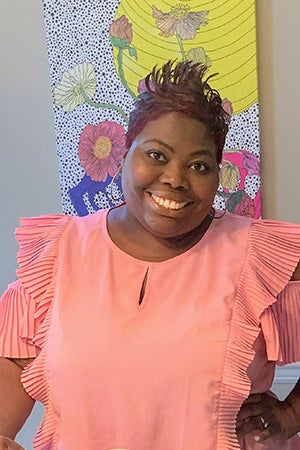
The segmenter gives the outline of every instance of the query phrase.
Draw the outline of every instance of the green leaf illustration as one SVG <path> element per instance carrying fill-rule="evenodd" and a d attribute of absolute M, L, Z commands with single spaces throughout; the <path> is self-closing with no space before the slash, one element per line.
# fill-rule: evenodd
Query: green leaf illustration
<path fill-rule="evenodd" d="M 137 61 L 137 49 L 134 47 L 128 47 L 128 52 L 130 56 L 135 58 Z"/>
<path fill-rule="evenodd" d="M 110 35 L 109 37 L 112 44 L 114 46 L 118 48 L 122 48 L 123 49 L 128 48 L 128 43 L 127 39 L 123 38 L 121 38 Z"/>
<path fill-rule="evenodd" d="M 226 207 L 229 212 L 234 212 L 235 207 L 239 204 L 243 197 L 245 193 L 244 190 L 239 190 L 239 191 L 232 193 L 228 199 Z"/>

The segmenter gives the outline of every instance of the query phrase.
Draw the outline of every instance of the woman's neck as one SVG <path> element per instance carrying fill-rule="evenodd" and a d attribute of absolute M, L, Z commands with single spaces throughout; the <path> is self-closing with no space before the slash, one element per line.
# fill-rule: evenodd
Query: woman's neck
<path fill-rule="evenodd" d="M 107 226 L 109 235 L 113 242 L 124 252 L 140 260 L 156 262 L 167 260 L 185 252 L 194 246 L 203 237 L 212 221 L 212 217 L 208 214 L 200 225 L 184 235 L 173 237 L 162 237 L 156 236 L 145 229 L 141 226 L 132 227 L 132 223 L 128 223 L 126 216 L 126 205 L 119 208 L 115 208 L 109 211 L 107 221 Z"/>

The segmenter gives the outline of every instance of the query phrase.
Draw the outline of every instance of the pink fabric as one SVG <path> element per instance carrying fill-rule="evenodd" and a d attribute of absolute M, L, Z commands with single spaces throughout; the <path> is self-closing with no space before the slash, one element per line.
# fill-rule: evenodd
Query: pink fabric
<path fill-rule="evenodd" d="M 0 315 L 1 319 L 0 324 L 0 352 L 1 356 L 16 358 L 20 357 L 25 358 L 30 358 L 38 356 L 38 350 L 35 346 L 26 344 L 27 336 L 33 335 L 36 321 L 34 320 L 35 304 L 30 297 L 22 285 L 18 282 L 14 282 L 9 285 L 7 290 L 3 295 L 0 304 Z M 25 339 L 21 339 L 22 335 L 24 335 Z"/>
<path fill-rule="evenodd" d="M 299 300 L 300 282 L 291 282 L 279 295 L 279 301 L 266 310 L 265 314 L 262 317 L 262 328 L 267 345 L 268 359 L 276 361 L 278 365 L 282 365 L 292 363 L 300 360 L 299 347 L 294 345 L 294 343 L 300 343 L 300 336 L 299 317 L 294 312 L 298 310 Z"/>
<path fill-rule="evenodd" d="M 36 437 L 34 448 L 40 450 L 100 450 L 117 449 L 140 450 L 199 450 L 300 449 L 298 437 L 282 443 L 256 444 L 251 436 L 239 443 L 235 434 L 235 421 L 240 405 L 250 392 L 261 392 L 270 388 L 274 372 L 274 359 L 282 363 L 300 359 L 299 341 L 296 326 L 285 327 L 299 318 L 300 283 L 288 283 L 300 256 L 300 227 L 271 221 L 257 221 L 227 214 L 222 219 L 214 221 L 201 241 L 187 252 L 167 261 L 156 263 L 137 260 L 119 250 L 111 241 L 106 230 L 106 210 L 85 217 L 49 216 L 26 220 L 16 234 L 20 242 L 19 280 L 2 298 L 0 316 L 8 319 L 0 337 L 0 354 L 26 357 L 34 351 L 40 354 L 23 373 L 22 381 L 28 393 L 45 404 L 46 411 L 43 423 Z M 142 305 L 138 305 L 140 290 L 146 271 L 149 275 Z M 281 314 L 285 324 L 281 328 Z"/>

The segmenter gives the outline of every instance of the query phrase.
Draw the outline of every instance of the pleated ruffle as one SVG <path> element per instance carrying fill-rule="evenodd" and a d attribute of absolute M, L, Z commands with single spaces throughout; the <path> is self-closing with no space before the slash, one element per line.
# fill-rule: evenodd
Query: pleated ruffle
<path fill-rule="evenodd" d="M 262 316 L 262 328 L 266 343 L 266 347 L 268 359 L 275 361 L 279 365 L 284 365 L 300 361 L 300 328 L 299 324 L 300 310 L 300 281 L 291 281 L 278 296 L 279 301 L 273 304 Z"/>
<path fill-rule="evenodd" d="M 35 325 L 33 317 L 35 307 L 34 303 L 24 288 L 19 281 L 10 284 L 0 300 L 0 354 L 2 357 L 15 358 L 35 358 L 38 354 L 38 349 L 27 341 L 27 338 L 23 338 L 25 330 L 25 336 L 34 334 Z"/>
<path fill-rule="evenodd" d="M 278 296 L 288 283 L 300 258 L 300 226 L 263 220 L 253 222 L 250 226 L 247 258 L 239 282 L 232 314 L 232 319 L 224 367 L 219 406 L 218 450 L 236 450 L 240 449 L 235 430 L 237 413 L 242 403 L 249 396 L 251 385 L 250 380 L 247 375 L 247 370 L 254 357 L 253 344 L 261 330 L 260 326 L 262 313 L 272 304 L 276 301 Z"/>
<path fill-rule="evenodd" d="M 57 260 L 59 249 L 59 241 L 67 224 L 73 218 L 65 215 L 51 215 L 21 220 L 21 227 L 16 230 L 15 234 L 20 246 L 18 257 L 19 267 L 17 274 L 22 286 L 30 300 L 26 305 L 30 305 L 24 310 L 22 329 L 21 333 L 23 341 L 41 350 L 38 356 L 22 371 L 21 380 L 26 391 L 33 398 L 42 402 L 45 407 L 44 419 L 34 439 L 34 450 L 56 450 L 55 424 L 52 404 L 45 371 L 46 351 L 45 344 L 51 320 L 57 268 Z"/>
<path fill-rule="evenodd" d="M 43 323 L 52 301 L 55 282 L 57 256 L 59 247 L 59 239 L 66 225 L 71 218 L 70 216 L 62 215 L 50 215 L 33 218 L 27 218 L 21 219 L 21 226 L 15 230 L 15 235 L 20 245 L 18 256 L 19 269 L 17 269 L 17 274 L 20 281 L 29 295 L 34 300 L 35 308 L 33 318 L 35 324 L 24 324 L 29 328 L 24 328 L 23 333 L 24 339 L 40 348 L 44 346 L 45 330 Z"/>

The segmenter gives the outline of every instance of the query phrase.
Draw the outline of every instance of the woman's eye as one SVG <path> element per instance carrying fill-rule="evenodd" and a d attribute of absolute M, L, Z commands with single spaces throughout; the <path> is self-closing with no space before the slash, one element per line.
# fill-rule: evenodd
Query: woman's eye
<path fill-rule="evenodd" d="M 149 157 L 157 161 L 161 162 L 165 162 L 166 160 L 166 159 L 163 154 L 157 151 L 153 151 L 153 150 L 147 153 Z"/>
<path fill-rule="evenodd" d="M 209 170 L 209 166 L 206 164 L 201 162 L 197 162 L 193 164 L 192 163 L 191 168 L 194 170 L 198 172 L 205 172 Z"/>

